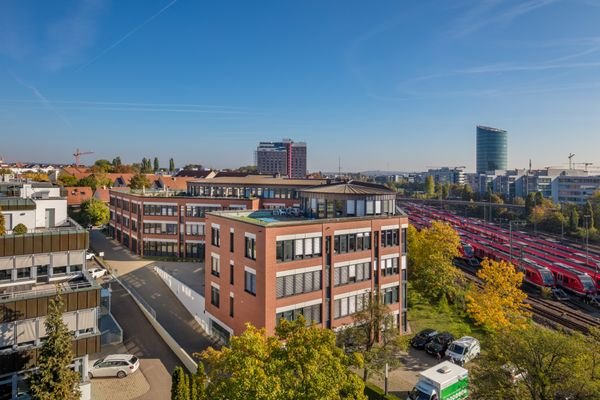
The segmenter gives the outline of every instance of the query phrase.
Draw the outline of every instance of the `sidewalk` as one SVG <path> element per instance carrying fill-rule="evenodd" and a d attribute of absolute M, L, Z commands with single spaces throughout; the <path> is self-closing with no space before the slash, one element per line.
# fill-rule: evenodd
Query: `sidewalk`
<path fill-rule="evenodd" d="M 104 262 L 109 266 L 122 283 L 130 289 L 134 289 L 134 294 L 142 298 L 142 302 L 147 304 L 154 310 L 157 320 L 164 328 L 190 356 L 197 352 L 201 352 L 210 346 L 217 347 L 219 342 L 209 336 L 170 290 L 154 272 L 152 268 L 156 263 L 150 260 L 146 260 L 134 255 L 115 242 L 107 238 L 100 231 L 90 231 L 91 246 L 96 251 L 104 251 Z M 198 264 L 188 263 L 182 263 L 181 268 L 197 268 Z"/>

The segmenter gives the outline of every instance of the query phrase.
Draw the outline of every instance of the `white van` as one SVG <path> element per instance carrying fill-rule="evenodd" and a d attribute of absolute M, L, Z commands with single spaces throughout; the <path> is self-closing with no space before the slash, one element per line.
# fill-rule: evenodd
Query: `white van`
<path fill-rule="evenodd" d="M 469 336 L 465 336 L 451 343 L 446 352 L 446 357 L 454 363 L 461 365 L 461 366 L 470 361 L 479 355 L 481 350 L 479 340 Z"/>

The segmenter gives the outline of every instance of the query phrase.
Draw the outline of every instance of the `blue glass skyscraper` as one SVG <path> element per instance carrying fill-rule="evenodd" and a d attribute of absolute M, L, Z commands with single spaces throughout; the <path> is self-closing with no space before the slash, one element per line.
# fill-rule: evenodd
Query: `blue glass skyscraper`
<path fill-rule="evenodd" d="M 507 155 L 508 151 L 507 144 L 507 131 L 489 127 L 481 126 L 477 126 L 476 141 L 476 170 L 478 174 L 486 173 L 486 171 L 497 170 L 505 170 L 508 168 L 507 163 Z"/>

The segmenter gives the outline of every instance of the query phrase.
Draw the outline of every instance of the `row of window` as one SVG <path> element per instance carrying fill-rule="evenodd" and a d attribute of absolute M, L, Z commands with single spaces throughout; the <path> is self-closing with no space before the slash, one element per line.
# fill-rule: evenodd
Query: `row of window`
<path fill-rule="evenodd" d="M 399 259 L 395 257 L 394 258 L 390 258 L 382 260 L 380 266 L 381 272 L 383 276 L 388 276 L 396 274 L 400 273 L 399 272 Z"/>
<path fill-rule="evenodd" d="M 186 224 L 186 235 L 191 236 L 204 236 L 205 234 L 205 225 L 203 224 Z"/>
<path fill-rule="evenodd" d="M 334 300 L 334 319 L 341 318 L 361 311 L 368 307 L 370 299 L 370 293 L 366 292 L 368 293 L 364 293 L 343 298 Z"/>
<path fill-rule="evenodd" d="M 315 305 L 309 306 L 296 309 L 279 313 L 276 314 L 276 320 L 277 324 L 282 319 L 293 321 L 297 319 L 302 315 L 306 321 L 306 324 L 309 325 L 314 321 L 315 323 L 320 324 L 322 320 L 322 304 L 317 304 Z"/>
<path fill-rule="evenodd" d="M 334 286 L 338 286 L 362 281 L 369 280 L 371 276 L 370 272 L 371 270 L 371 263 L 369 262 L 362 263 L 349 265 L 334 268 Z"/>
<path fill-rule="evenodd" d="M 177 206 L 161 205 L 144 205 L 144 215 L 149 216 L 177 216 Z"/>
<path fill-rule="evenodd" d="M 143 225 L 143 232 L 146 234 L 156 234 L 177 235 L 177 224 L 169 223 L 149 223 L 145 222 Z"/>
<path fill-rule="evenodd" d="M 322 237 L 317 237 L 313 238 L 309 238 L 289 240 L 281 240 L 276 242 L 276 260 L 279 262 L 289 261 L 307 258 L 320 257 L 322 253 L 322 249 L 321 245 Z"/>
<path fill-rule="evenodd" d="M 390 304 L 394 304 L 399 302 L 399 286 L 393 286 L 395 287 L 388 288 L 381 291 L 382 300 L 383 304 L 390 305 Z"/>
<path fill-rule="evenodd" d="M 391 229 L 387 230 L 382 230 L 381 233 L 381 245 L 382 247 L 386 247 L 399 246 L 400 242 L 399 233 L 399 229 Z"/>
<path fill-rule="evenodd" d="M 32 319 L 21 320 L 14 322 L 0 323 L 0 350 L 14 346 L 33 344 L 38 340 L 48 337 L 45 326 L 46 317 L 40 317 Z M 67 312 L 62 315 L 62 319 L 70 333 L 79 335 L 96 332 L 97 328 L 97 317 L 96 309 L 86 309 L 73 312 Z"/>
<path fill-rule="evenodd" d="M 362 251 L 371 249 L 371 235 L 369 231 L 364 233 L 358 233 L 338 235 L 334 236 L 334 249 L 335 253 L 346 253 Z"/>
<path fill-rule="evenodd" d="M 75 264 L 77 265 L 63 266 L 57 266 L 51 267 L 48 265 L 42 265 L 30 267 L 4 269 L 0 270 L 0 282 L 4 282 L 36 279 L 47 278 L 48 276 L 53 277 L 70 274 L 81 273 L 83 266 L 82 264 Z"/>
<path fill-rule="evenodd" d="M 173 242 L 144 241 L 144 255 L 148 256 L 165 257 L 177 257 L 177 243 Z"/>
<path fill-rule="evenodd" d="M 291 275 L 276 278 L 276 296 L 279 298 L 321 290 L 321 270 Z"/>
<path fill-rule="evenodd" d="M 222 209 L 222 207 L 218 206 L 210 207 L 212 206 L 205 206 L 187 205 L 186 208 L 186 216 L 189 217 L 201 217 L 201 218 L 205 217 L 205 213 L 207 212 L 218 211 Z"/>

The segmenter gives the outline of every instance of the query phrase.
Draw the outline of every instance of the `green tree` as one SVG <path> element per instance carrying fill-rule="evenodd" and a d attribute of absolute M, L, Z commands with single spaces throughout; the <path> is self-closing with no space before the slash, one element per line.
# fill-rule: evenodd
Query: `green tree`
<path fill-rule="evenodd" d="M 96 160 L 94 164 L 95 169 L 92 170 L 95 172 L 108 173 L 112 171 L 113 165 L 109 160 L 101 159 L 100 160 Z"/>
<path fill-rule="evenodd" d="M 524 275 L 507 262 L 484 259 L 481 265 L 483 267 L 476 273 L 482 282 L 482 286 L 471 286 L 466 294 L 467 306 L 467 311 L 477 324 L 482 325 L 491 330 L 513 329 L 517 327 L 521 327 L 528 322 L 530 314 L 527 310 L 529 306 L 523 302 L 528 297 L 520 288 Z"/>
<path fill-rule="evenodd" d="M 112 165 L 113 167 L 117 167 L 122 165 L 122 162 L 119 155 L 112 160 Z"/>
<path fill-rule="evenodd" d="M 579 214 L 577 210 L 577 208 L 573 207 L 569 216 L 569 230 L 573 232 L 577 231 L 577 230 L 579 226 Z"/>
<path fill-rule="evenodd" d="M 84 221 L 95 226 L 104 225 L 109 222 L 110 215 L 110 211 L 108 205 L 101 201 L 94 198 L 92 198 L 81 203 L 81 215 Z"/>
<path fill-rule="evenodd" d="M 534 198 L 535 204 L 536 206 L 540 206 L 543 205 L 544 202 L 544 198 L 542 193 L 538 191 L 538 192 L 535 193 L 535 200 Z"/>
<path fill-rule="evenodd" d="M 286 400 L 299 399 L 312 400 L 355 399 L 366 400 L 364 393 L 364 383 L 348 367 L 362 367 L 361 359 L 359 355 L 347 356 L 335 343 L 335 334 L 330 330 L 312 326 L 307 327 L 302 317 L 292 323 L 282 319 L 276 329 L 275 336 L 267 336 L 265 331 L 249 325 L 243 334 L 232 338 L 230 346 L 217 350 L 210 348 L 200 355 L 208 370 L 207 381 L 207 394 L 210 399 L 244 400 L 248 399 L 265 400 Z"/>
<path fill-rule="evenodd" d="M 435 185 L 433 176 L 430 175 L 426 177 L 425 184 L 425 192 L 427 196 L 428 197 L 432 197 L 435 193 Z"/>
<path fill-rule="evenodd" d="M 590 216 L 586 219 L 588 223 L 587 227 L 590 231 L 594 229 L 594 224 L 595 220 L 594 215 L 594 209 L 591 202 L 589 200 L 584 204 L 583 211 L 583 215 L 586 216 Z"/>
<path fill-rule="evenodd" d="M 170 158 L 169 163 L 169 171 L 171 171 L 171 172 L 175 171 L 175 166 L 174 159 L 172 158 Z"/>
<path fill-rule="evenodd" d="M 186 377 L 187 375 L 184 371 L 182 367 L 178 366 L 174 370 L 172 374 L 171 400 L 190 400 L 190 396 L 189 387 L 186 383 Z"/>
<path fill-rule="evenodd" d="M 528 218 L 530 216 L 533 210 L 536 205 L 536 198 L 535 200 L 536 193 L 534 192 L 530 192 L 527 196 L 525 201 L 525 205 L 526 215 Z"/>
<path fill-rule="evenodd" d="M 364 360 L 363 377 L 364 382 L 373 373 L 382 376 L 387 362 L 389 368 L 394 369 L 401 365 L 398 352 L 406 349 L 405 342 L 401 338 L 398 327 L 393 327 L 395 317 L 389 307 L 382 303 L 381 299 L 371 297 L 364 308 L 353 314 L 353 325 L 345 329 L 339 333 L 338 340 L 345 346 L 350 346 L 349 350 L 355 350 L 361 354 Z"/>
<path fill-rule="evenodd" d="M 92 190 L 96 190 L 96 188 L 105 186 L 108 187 L 112 186 L 112 181 L 106 174 L 102 173 L 95 173 L 83 178 L 79 180 L 77 186 L 89 186 Z"/>
<path fill-rule="evenodd" d="M 471 389 L 473 397 L 493 400 L 516 399 L 545 400 L 566 399 L 600 399 L 598 337 L 593 336 L 586 338 L 578 334 L 571 335 L 532 325 L 525 329 L 495 334 L 488 344 L 489 349 L 471 370 Z"/>
<path fill-rule="evenodd" d="M 132 175 L 129 186 L 131 189 L 138 190 L 145 188 L 150 188 L 151 184 L 150 180 L 143 174 L 137 174 L 133 176 Z"/>
<path fill-rule="evenodd" d="M 78 179 L 74 176 L 69 174 L 61 173 L 58 178 L 58 182 L 63 186 L 67 187 L 72 186 L 77 186 L 78 182 Z"/>
<path fill-rule="evenodd" d="M 72 337 L 62 317 L 65 306 L 59 290 L 54 298 L 49 302 L 45 325 L 47 337 L 39 351 L 39 355 L 37 361 L 38 371 L 31 375 L 30 389 L 34 400 L 75 400 L 80 398 L 80 391 L 78 386 L 80 379 L 80 375 L 69 367 L 73 360 L 74 356 L 72 352 Z"/>
<path fill-rule="evenodd" d="M 454 258 L 459 256 L 460 239 L 457 233 L 449 224 L 439 221 L 433 221 L 430 228 L 425 228 L 418 232 L 411 224 L 408 229 L 408 256 L 409 270 L 413 287 L 427 298 L 438 301 L 444 296 L 453 301 L 459 293 L 459 284 L 463 278 L 461 273 L 453 264 Z"/>
<path fill-rule="evenodd" d="M 19 235 L 26 234 L 28 230 L 26 226 L 24 224 L 20 223 L 13 228 L 13 234 Z"/>
<path fill-rule="evenodd" d="M 154 160 L 153 164 L 154 166 L 154 171 L 158 171 L 160 168 L 159 161 L 157 157 L 155 157 Z"/>
<path fill-rule="evenodd" d="M 4 215 L 1 211 L 2 211 L 2 208 L 0 207 L 0 236 L 6 234 L 6 224 Z"/>
<path fill-rule="evenodd" d="M 8 168 L 0 168 L 0 175 L 2 178 L 2 180 L 5 180 L 5 177 L 8 175 L 12 175 L 12 170 Z"/>

